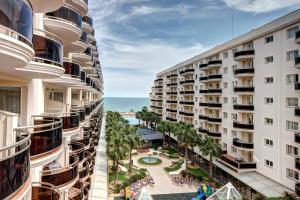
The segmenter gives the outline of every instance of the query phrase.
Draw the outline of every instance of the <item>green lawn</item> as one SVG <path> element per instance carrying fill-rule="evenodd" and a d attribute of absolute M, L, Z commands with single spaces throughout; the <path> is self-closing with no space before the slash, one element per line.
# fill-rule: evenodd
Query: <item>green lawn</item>
<path fill-rule="evenodd" d="M 165 169 L 167 172 L 171 172 L 176 171 L 180 169 L 183 163 L 183 161 L 179 160 L 181 161 L 179 161 L 175 164 L 169 167 L 165 167 Z"/>
<path fill-rule="evenodd" d="M 196 168 L 192 169 L 190 167 L 189 171 L 194 175 L 200 177 L 200 176 L 204 178 L 204 177 L 208 177 L 209 176 L 207 172 L 206 172 L 200 168 Z"/>
<path fill-rule="evenodd" d="M 125 173 L 126 172 L 118 172 L 117 179 L 117 180 L 122 181 L 122 182 L 126 180 Z M 115 181 L 114 180 L 114 175 L 111 173 L 109 173 L 109 182 Z"/>
<path fill-rule="evenodd" d="M 171 154 L 176 154 L 177 152 L 177 150 L 172 147 L 166 147 L 162 149 L 166 151 L 167 151 L 168 154 L 173 155 Z"/>

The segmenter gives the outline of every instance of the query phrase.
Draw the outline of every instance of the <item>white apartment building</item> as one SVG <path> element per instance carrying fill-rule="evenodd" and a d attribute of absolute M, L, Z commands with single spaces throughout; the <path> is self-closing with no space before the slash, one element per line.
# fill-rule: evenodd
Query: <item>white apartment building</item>
<path fill-rule="evenodd" d="M 299 127 L 300 107 L 299 82 L 300 53 L 298 54 L 300 47 L 300 9 L 291 13 L 244 34 L 192 58 L 178 64 L 157 74 L 156 84 L 163 85 L 159 89 L 163 95 L 157 95 L 157 88 L 152 88 L 151 99 L 151 106 L 157 106 L 157 102 L 163 104 L 157 107 L 152 107 L 152 111 L 160 115 L 166 120 L 191 123 L 198 129 L 200 137 L 211 137 L 222 146 L 224 155 L 213 163 L 217 166 L 243 182 L 253 189 L 266 196 L 274 196 L 281 194 L 284 190 L 293 191 L 300 196 L 300 158 L 299 146 L 300 142 Z M 273 189 L 278 186 L 278 191 L 264 190 L 259 181 L 248 183 L 252 177 L 258 177 L 276 185 L 268 187 Z"/>
<path fill-rule="evenodd" d="M 93 20 L 88 14 L 88 0 L 0 0 L 0 7 L 0 145 L 0 199 L 21 200 L 63 200 L 88 199 L 88 194 L 91 184 L 102 119 L 102 110 L 103 80 L 97 45 L 94 34 Z"/>

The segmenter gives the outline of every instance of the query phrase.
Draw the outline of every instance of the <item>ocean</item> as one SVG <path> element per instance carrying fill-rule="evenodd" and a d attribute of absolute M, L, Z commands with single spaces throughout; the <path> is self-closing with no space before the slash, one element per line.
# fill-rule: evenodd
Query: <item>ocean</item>
<path fill-rule="evenodd" d="M 145 106 L 149 107 L 150 101 L 149 103 L 149 98 L 133 98 L 115 97 L 104 97 L 104 110 L 107 111 L 127 112 L 133 111 L 134 112 L 140 111 L 141 110 L 143 106 Z"/>

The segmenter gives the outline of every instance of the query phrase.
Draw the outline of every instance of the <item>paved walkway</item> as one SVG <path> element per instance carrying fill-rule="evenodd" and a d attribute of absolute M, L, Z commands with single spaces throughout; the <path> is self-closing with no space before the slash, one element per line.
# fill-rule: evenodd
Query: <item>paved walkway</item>
<path fill-rule="evenodd" d="M 166 158 L 158 157 L 162 160 L 162 164 L 161 164 L 157 166 L 146 166 L 138 164 L 137 161 L 140 157 L 148 156 L 147 152 L 146 154 L 140 154 L 136 156 L 133 158 L 134 162 L 134 166 L 135 165 L 141 168 L 147 168 L 150 174 L 153 178 L 155 183 L 153 186 L 147 186 L 148 191 L 153 195 L 156 194 L 162 194 L 183 193 L 195 193 L 197 190 L 197 188 L 193 186 L 189 186 L 185 184 L 181 185 L 174 184 L 167 174 L 164 170 L 164 167 L 170 166 L 172 164 L 172 160 L 170 160 Z"/>
<path fill-rule="evenodd" d="M 108 200 L 108 168 L 106 151 L 105 132 L 106 116 L 104 113 L 103 119 L 100 138 L 99 140 L 99 144 L 97 150 L 97 154 L 95 162 L 94 173 L 92 177 L 92 180 L 91 189 L 89 193 L 89 199 L 94 200 Z"/>

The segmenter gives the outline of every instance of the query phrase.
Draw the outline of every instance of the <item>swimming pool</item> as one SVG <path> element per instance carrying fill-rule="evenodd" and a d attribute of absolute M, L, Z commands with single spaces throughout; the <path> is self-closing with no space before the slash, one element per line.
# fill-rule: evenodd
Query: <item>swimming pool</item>
<path fill-rule="evenodd" d="M 123 116 L 124 119 L 128 120 L 129 124 L 132 125 L 138 125 L 139 121 L 139 120 L 132 116 Z"/>

